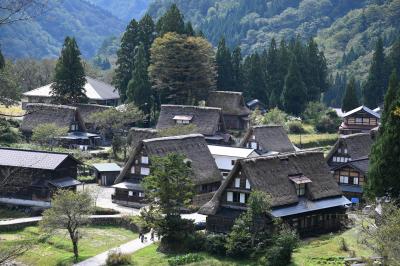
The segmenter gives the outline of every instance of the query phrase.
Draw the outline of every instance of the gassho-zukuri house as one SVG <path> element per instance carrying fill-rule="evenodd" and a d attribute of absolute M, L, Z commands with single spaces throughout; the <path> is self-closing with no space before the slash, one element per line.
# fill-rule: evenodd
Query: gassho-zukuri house
<path fill-rule="evenodd" d="M 162 105 L 156 129 L 161 130 L 178 126 L 193 125 L 196 127 L 196 133 L 203 134 L 208 144 L 230 144 L 232 140 L 230 135 L 226 133 L 226 128 L 221 108 L 179 105 Z"/>
<path fill-rule="evenodd" d="M 225 123 L 226 129 L 240 130 L 244 130 L 248 128 L 249 124 L 249 116 L 251 111 L 247 107 L 243 97 L 242 92 L 225 91 L 213 91 L 209 94 L 207 102 L 207 106 L 221 108 L 223 115 Z"/>
<path fill-rule="evenodd" d="M 114 185 L 115 193 L 112 197 L 113 202 L 119 204 L 128 206 L 141 207 L 146 203 L 144 191 L 140 183 L 146 176 L 150 175 L 151 156 L 164 156 L 171 153 L 176 153 L 185 156 L 192 170 L 192 177 L 196 194 L 193 199 L 193 205 L 200 206 L 211 199 L 215 192 L 219 187 L 222 180 L 222 176 L 208 148 L 203 135 L 199 134 L 192 134 L 187 135 L 149 139 L 141 141 L 130 156 L 120 175 L 117 178 Z"/>
<path fill-rule="evenodd" d="M 79 161 L 69 154 L 43 151 L 25 150 L 6 148 L 0 148 L 0 181 L 3 185 L 0 189 L 0 203 L 14 205 L 28 206 L 45 208 L 50 207 L 50 201 L 53 193 L 59 189 L 65 189 L 76 190 L 76 186 L 80 184 L 77 179 Z M 6 182 L 3 181 L 7 178 Z"/>
<path fill-rule="evenodd" d="M 271 196 L 272 206 L 271 216 L 281 219 L 295 228 L 302 236 L 333 231 L 340 229 L 342 221 L 346 218 L 346 205 L 352 203 L 344 197 L 338 185 L 333 179 L 329 168 L 324 159 L 322 152 L 311 151 L 267 156 L 238 160 L 234 168 L 210 201 L 201 207 L 199 213 L 207 215 L 207 230 L 211 232 L 224 233 L 229 232 L 235 220 L 246 208 L 246 204 L 251 192 L 255 190 L 263 191 Z M 269 223 L 268 219 L 262 222 Z"/>
<path fill-rule="evenodd" d="M 256 126 L 249 128 L 246 134 L 242 140 L 239 146 L 245 148 L 253 149 L 261 155 L 265 155 L 289 152 L 295 152 L 295 146 L 291 142 L 285 130 L 282 126 L 274 125 L 263 125 L 261 126 Z"/>
<path fill-rule="evenodd" d="M 112 106 L 118 106 L 120 103 L 120 96 L 117 90 L 111 85 L 98 80 L 94 79 L 90 77 L 86 77 L 87 82 L 84 87 L 85 93 L 88 99 L 88 104 L 94 104 Z M 51 92 L 52 91 L 51 87 L 52 83 L 24 93 L 23 92 L 22 107 L 24 110 L 27 103 L 52 103 L 54 99 Z"/>
<path fill-rule="evenodd" d="M 358 203 L 362 201 L 363 187 L 367 180 L 367 174 L 369 163 L 369 156 L 373 141 L 373 136 L 369 133 L 355 133 L 357 134 L 341 135 L 326 157 L 326 161 L 334 174 L 335 181 L 338 183 L 342 190 L 344 195 L 354 203 Z"/>

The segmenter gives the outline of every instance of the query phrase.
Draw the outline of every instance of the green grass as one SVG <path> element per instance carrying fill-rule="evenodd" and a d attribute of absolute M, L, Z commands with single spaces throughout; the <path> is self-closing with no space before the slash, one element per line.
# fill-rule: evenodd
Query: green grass
<path fill-rule="evenodd" d="M 73 265 L 73 259 L 72 245 L 66 231 L 63 230 L 48 238 L 45 238 L 41 236 L 37 227 L 28 227 L 20 230 L 4 233 L 0 233 L 0 240 L 2 244 L 0 248 L 5 247 L 10 247 L 18 244 L 24 241 L 31 240 L 34 245 L 28 251 L 17 259 L 19 261 L 25 264 L 35 266 L 44 265 L 48 266 L 63 265 Z M 81 229 L 82 236 L 79 242 L 79 260 L 82 261 L 119 245 L 130 241 L 137 238 L 137 234 L 123 228 L 108 226 L 92 226 Z"/>
<path fill-rule="evenodd" d="M 14 210 L 4 207 L 0 207 L 0 220 L 16 219 L 17 218 L 27 217 L 30 215 L 28 215 L 23 212 L 18 210 Z"/>
<path fill-rule="evenodd" d="M 132 256 L 132 260 L 135 266 L 168 266 L 168 260 L 171 256 L 163 254 L 164 253 L 157 252 L 158 244 L 154 244 L 135 252 Z M 228 258 L 219 258 L 203 252 L 198 253 L 206 258 L 203 261 L 189 264 L 192 266 L 235 266 L 239 266 L 253 265 L 248 261 L 241 261 L 235 260 Z"/>
<path fill-rule="evenodd" d="M 336 142 L 338 138 L 338 134 L 334 133 L 325 133 L 321 134 L 289 134 L 289 138 L 296 146 L 304 148 L 309 148 L 325 146 L 332 145 Z M 301 139 L 301 146 L 300 143 L 300 137 Z"/>

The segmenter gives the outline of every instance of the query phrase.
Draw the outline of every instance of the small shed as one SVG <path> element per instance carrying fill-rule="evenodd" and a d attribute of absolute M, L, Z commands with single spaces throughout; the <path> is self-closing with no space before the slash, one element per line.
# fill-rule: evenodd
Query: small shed
<path fill-rule="evenodd" d="M 121 169 L 122 168 L 115 163 L 98 163 L 92 165 L 94 169 L 94 175 L 99 185 L 108 186 L 112 186 L 116 178 L 120 173 Z"/>

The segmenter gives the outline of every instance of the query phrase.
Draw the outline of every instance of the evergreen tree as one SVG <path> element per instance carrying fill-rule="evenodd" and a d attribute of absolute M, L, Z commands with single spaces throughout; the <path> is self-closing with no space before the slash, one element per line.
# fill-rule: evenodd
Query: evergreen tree
<path fill-rule="evenodd" d="M 381 125 L 382 129 L 380 130 L 376 140 L 373 145 L 371 151 L 366 190 L 368 196 L 372 198 L 377 197 L 381 197 L 387 195 L 391 197 L 396 202 L 400 196 L 400 177 L 399 173 L 400 157 L 400 98 L 398 94 L 396 99 L 388 109 L 388 112 L 384 114 L 385 118 L 384 124 Z"/>
<path fill-rule="evenodd" d="M 5 60 L 3 55 L 1 51 L 1 48 L 0 50 L 0 70 L 4 68 L 5 66 Z"/>
<path fill-rule="evenodd" d="M 296 115 L 300 115 L 303 111 L 305 107 L 307 101 L 306 90 L 304 83 L 302 80 L 300 71 L 297 62 L 296 57 L 293 57 L 291 61 L 287 75 L 286 75 L 284 87 L 282 94 L 282 101 L 286 112 Z"/>
<path fill-rule="evenodd" d="M 393 70 L 389 80 L 389 84 L 388 89 L 385 95 L 384 102 L 384 107 L 381 118 L 381 126 L 380 130 L 383 131 L 385 126 L 387 123 L 388 114 L 392 108 L 392 106 L 395 101 L 397 97 L 400 97 L 400 85 L 396 72 L 396 70 Z"/>
<path fill-rule="evenodd" d="M 69 104 L 73 104 L 87 101 L 87 97 L 85 93 L 84 85 L 86 84 L 85 72 L 81 61 L 79 48 L 74 38 L 66 37 L 61 53 L 56 65 L 55 72 L 54 82 L 51 87 L 51 92 L 58 103 Z"/>
<path fill-rule="evenodd" d="M 239 46 L 238 46 L 233 50 L 232 55 L 232 75 L 233 89 L 236 91 L 242 91 L 243 89 L 243 77 L 242 70 L 243 72 L 242 65 L 242 59 L 241 50 Z"/>
<path fill-rule="evenodd" d="M 400 77 L 400 38 L 398 38 L 398 39 L 393 45 L 389 54 L 388 59 L 388 63 L 391 70 L 395 68 L 397 77 Z"/>
<path fill-rule="evenodd" d="M 185 27 L 184 18 L 177 6 L 176 4 L 172 4 L 171 6 L 165 14 L 158 20 L 157 25 L 157 30 L 160 36 L 161 36 L 168 32 L 174 32 L 178 34 L 185 34 Z"/>
<path fill-rule="evenodd" d="M 381 103 L 382 103 L 387 83 L 386 71 L 385 64 L 385 59 L 383 47 L 383 42 L 380 37 L 377 42 L 372 62 L 366 84 L 365 84 L 363 92 L 364 101 L 364 105 L 369 106 L 367 107 L 373 108 L 377 107 Z"/>
<path fill-rule="evenodd" d="M 150 48 L 156 36 L 155 35 L 155 25 L 153 20 L 149 14 L 147 14 L 143 16 L 143 17 L 139 22 L 138 26 L 139 28 L 139 42 L 143 44 L 144 52 L 145 52 L 147 61 L 151 60 L 150 59 Z"/>
<path fill-rule="evenodd" d="M 117 67 L 115 71 L 115 76 L 113 82 L 116 88 L 119 92 L 121 100 L 123 102 L 127 99 L 126 92 L 128 84 L 132 77 L 134 65 L 135 48 L 138 46 L 140 33 L 139 26 L 134 18 L 128 25 L 124 34 L 121 40 L 120 48 L 117 52 L 117 59 L 116 63 Z"/>
<path fill-rule="evenodd" d="M 146 114 L 149 114 L 151 109 L 151 95 L 152 97 L 151 85 L 149 81 L 147 69 L 148 67 L 148 62 L 146 56 L 144 45 L 140 44 L 136 49 L 135 58 L 135 64 L 132 76 L 132 78 L 129 82 L 127 92 L 127 97 L 129 102 L 134 102 L 137 107 Z"/>
<path fill-rule="evenodd" d="M 286 44 L 285 40 L 281 40 L 278 53 L 279 68 L 278 77 L 279 82 L 277 84 L 278 89 L 273 91 L 274 94 L 269 97 L 279 98 L 276 100 L 274 100 L 274 102 L 278 102 L 278 107 L 283 110 L 283 105 L 281 101 L 281 97 L 283 90 L 284 86 L 285 78 L 287 74 L 290 62 L 290 53 Z"/>
<path fill-rule="evenodd" d="M 345 94 L 342 101 L 342 106 L 341 108 L 343 112 L 346 112 L 354 109 L 358 107 L 359 105 L 359 103 L 356 91 L 356 82 L 354 77 L 352 77 L 349 82 L 349 83 L 346 88 Z"/>
<path fill-rule="evenodd" d="M 230 51 L 228 47 L 226 47 L 225 39 L 223 37 L 219 42 L 216 55 L 217 75 L 217 89 L 222 90 L 232 90 L 233 84 L 233 71 L 232 60 Z"/>
<path fill-rule="evenodd" d="M 195 36 L 195 32 L 193 28 L 192 24 L 190 21 L 186 23 L 185 26 L 185 34 L 189 36 Z"/>
<path fill-rule="evenodd" d="M 279 74 L 280 76 L 279 69 L 279 58 L 278 51 L 276 45 L 275 39 L 272 39 L 269 47 L 267 56 L 266 65 L 266 83 L 267 91 L 270 92 L 269 101 L 269 107 L 271 108 L 280 106 L 280 97 L 282 90 L 280 79 Z"/>
<path fill-rule="evenodd" d="M 245 97 L 249 99 L 258 99 L 264 103 L 268 102 L 268 97 L 266 93 L 265 86 L 265 79 L 264 72 L 262 66 L 260 54 L 256 53 L 246 57 L 244 62 L 243 69 L 244 89 Z"/>
<path fill-rule="evenodd" d="M 306 47 L 305 56 L 306 64 L 307 66 L 305 71 L 306 75 L 303 79 L 305 78 L 305 82 L 307 90 L 307 101 L 319 101 L 320 99 L 321 93 L 326 91 L 328 86 L 327 79 L 327 74 L 328 72 L 325 58 L 323 53 L 319 52 L 318 46 L 316 42 L 312 39 L 310 39 Z"/>

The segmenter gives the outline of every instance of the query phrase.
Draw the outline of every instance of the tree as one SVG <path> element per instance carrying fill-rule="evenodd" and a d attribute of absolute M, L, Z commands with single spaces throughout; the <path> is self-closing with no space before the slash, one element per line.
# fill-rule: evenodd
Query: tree
<path fill-rule="evenodd" d="M 397 77 L 400 77 L 400 36 L 394 44 L 393 44 L 390 52 L 387 59 L 388 59 L 389 70 L 391 70 L 395 69 Z"/>
<path fill-rule="evenodd" d="M 363 90 L 364 104 L 365 105 L 371 108 L 377 107 L 383 100 L 383 98 L 387 84 L 387 78 L 385 57 L 384 53 L 383 42 L 381 38 L 379 38 L 376 44 L 371 66 L 369 72 L 367 80 Z"/>
<path fill-rule="evenodd" d="M 244 86 L 243 90 L 246 98 L 255 99 L 259 99 L 260 101 L 265 103 L 268 102 L 268 96 L 266 92 L 265 79 L 265 74 L 262 65 L 261 59 L 259 54 L 255 53 L 247 57 L 246 58 L 243 65 L 243 80 Z"/>
<path fill-rule="evenodd" d="M 292 114 L 297 115 L 301 114 L 304 110 L 307 99 L 305 85 L 302 79 L 297 62 L 295 57 L 293 57 L 289 67 L 288 74 L 286 75 L 284 89 L 282 93 L 282 100 L 285 111 Z"/>
<path fill-rule="evenodd" d="M 48 4 L 48 0 L 2 0 L 0 3 L 0 8 L 1 12 L 0 17 L 0 26 L 13 23 L 19 21 L 28 20 L 41 14 L 47 9 Z"/>
<path fill-rule="evenodd" d="M 186 24 L 185 22 L 185 34 L 188 36 L 194 36 L 196 35 L 191 22 L 189 20 Z"/>
<path fill-rule="evenodd" d="M 86 83 L 85 72 L 81 61 L 79 48 L 74 38 L 66 37 L 61 53 L 56 65 L 55 71 L 54 82 L 51 87 L 51 92 L 53 96 L 55 96 L 57 102 L 65 104 L 74 104 L 88 101 L 87 98 L 84 87 Z"/>
<path fill-rule="evenodd" d="M 272 219 L 267 216 L 271 208 L 271 197 L 266 193 L 259 191 L 252 191 L 248 200 L 247 209 L 240 217 L 236 219 L 231 232 L 228 236 L 226 246 L 228 255 L 238 256 L 239 257 L 243 256 L 247 257 L 251 255 L 251 253 L 257 252 L 257 249 L 261 249 L 270 244 L 271 230 L 267 230 L 267 225 Z"/>
<path fill-rule="evenodd" d="M 152 94 L 151 85 L 149 81 L 147 69 L 148 67 L 148 62 L 146 56 L 144 45 L 140 44 L 136 49 L 135 58 L 135 63 L 133 72 L 132 77 L 128 84 L 127 94 L 128 102 L 134 102 L 137 107 L 146 114 L 150 114 L 152 103 Z"/>
<path fill-rule="evenodd" d="M 144 47 L 144 51 L 146 55 L 146 59 L 148 63 L 150 59 L 150 48 L 156 36 L 155 31 L 155 25 L 153 20 L 149 14 L 145 14 L 139 22 L 138 26 L 139 28 L 139 41 Z"/>
<path fill-rule="evenodd" d="M 395 100 L 386 113 L 384 112 L 383 116 L 385 117 L 384 124 L 381 125 L 382 129 L 379 133 L 376 140 L 373 145 L 370 156 L 370 162 L 368 172 L 368 177 L 366 189 L 367 195 L 372 198 L 376 197 L 389 196 L 394 199 L 398 199 L 400 196 L 400 181 L 398 171 L 398 165 L 400 165 L 400 98 L 398 94 Z"/>
<path fill-rule="evenodd" d="M 4 68 L 5 66 L 5 60 L 3 55 L 1 51 L 1 48 L 0 50 L 0 70 Z"/>
<path fill-rule="evenodd" d="M 15 74 L 17 80 L 22 92 L 29 91 L 48 84 L 52 82 L 54 77 L 55 73 L 56 60 L 50 59 L 37 60 L 33 59 L 20 59 L 16 60 L 12 66 L 12 70 Z"/>
<path fill-rule="evenodd" d="M 5 144 L 15 143 L 19 142 L 21 139 L 21 135 L 17 127 L 17 125 L 13 125 L 13 121 L 11 119 L 10 121 L 4 118 L 0 118 L 0 143 L 7 143 Z"/>
<path fill-rule="evenodd" d="M 0 70 L 0 104 L 7 106 L 9 106 L 15 104 L 20 98 L 20 87 L 18 84 L 18 80 L 12 68 L 12 66 L 11 62 L 6 62 L 5 66 L 1 69 Z"/>
<path fill-rule="evenodd" d="M 155 229 L 162 237 L 160 249 L 165 250 L 173 250 L 177 247 L 184 245 L 185 239 L 191 232 L 189 223 L 181 218 L 180 213 L 183 208 L 188 206 L 192 199 L 194 194 L 194 186 L 191 177 L 191 170 L 188 162 L 185 162 L 185 156 L 172 153 L 162 157 L 151 157 L 150 175 L 143 179 L 142 184 L 144 188 L 146 198 L 150 204 L 150 209 L 156 210 L 156 214 L 144 215 L 144 219 L 150 222 Z"/>
<path fill-rule="evenodd" d="M 192 105 L 197 103 L 198 101 L 206 99 L 209 91 L 215 89 L 215 82 L 216 74 L 213 59 L 214 57 L 211 45 L 204 39 L 200 37 L 188 37 L 174 33 L 166 33 L 161 37 L 157 38 L 154 42 L 151 49 L 151 63 L 149 67 L 149 76 L 154 89 L 158 92 L 163 103 L 182 104 Z"/>
<path fill-rule="evenodd" d="M 43 213 L 43 217 L 39 224 L 41 229 L 45 232 L 52 233 L 56 232 L 57 230 L 66 229 L 72 242 L 75 261 L 77 261 L 79 256 L 78 245 L 80 237 L 79 231 L 83 225 L 87 224 L 89 216 L 93 211 L 93 204 L 91 196 L 85 192 L 76 192 L 69 190 L 58 190 L 52 198 L 51 208 L 44 211 Z"/>
<path fill-rule="evenodd" d="M 264 115 L 258 114 L 255 112 L 252 113 L 251 120 L 253 125 L 279 125 L 284 126 L 287 120 L 287 114 L 279 109 L 275 107 L 276 108 L 271 109 Z"/>
<path fill-rule="evenodd" d="M 279 64 L 278 51 L 276 45 L 275 39 L 272 39 L 268 51 L 267 55 L 266 68 L 266 84 L 267 90 L 270 94 L 269 99 L 269 107 L 271 108 L 280 106 L 280 97 L 282 90 L 282 85 L 279 76 Z"/>
<path fill-rule="evenodd" d="M 68 131 L 68 128 L 66 128 L 60 127 L 53 123 L 46 123 L 48 124 L 43 124 L 39 125 L 32 130 L 32 133 L 31 140 L 43 146 L 44 145 L 49 146 L 51 151 L 52 150 L 57 141 L 57 138 L 67 135 Z"/>
<path fill-rule="evenodd" d="M 356 90 L 356 84 L 355 79 L 356 78 L 352 77 L 349 82 L 346 88 L 345 94 L 342 101 L 342 106 L 341 108 L 343 112 L 346 112 L 354 109 L 358 107 L 359 105 L 359 103 Z"/>
<path fill-rule="evenodd" d="M 163 16 L 158 20 L 156 28 L 160 36 L 164 35 L 166 33 L 170 32 L 174 32 L 178 34 L 185 34 L 185 27 L 184 18 L 176 4 L 172 4 L 171 6 Z"/>
<path fill-rule="evenodd" d="M 139 26 L 135 19 L 132 19 L 122 37 L 121 42 L 120 48 L 117 52 L 117 57 L 115 75 L 113 81 L 113 83 L 119 92 L 122 101 L 124 102 L 127 98 L 126 92 L 129 81 L 132 79 L 132 76 L 134 65 L 135 48 L 138 46 L 139 42 L 140 31 Z M 143 41 L 148 37 L 147 33 L 147 27 L 143 27 L 142 30 Z M 142 24 L 145 25 L 146 18 Z"/>
<path fill-rule="evenodd" d="M 387 123 L 388 114 L 389 114 L 393 104 L 398 96 L 400 96 L 400 85 L 396 72 L 396 70 L 393 70 L 391 75 L 389 79 L 389 86 L 384 99 L 384 105 L 381 120 L 381 129 L 379 130 L 383 131 L 384 127 Z"/>
<path fill-rule="evenodd" d="M 242 91 L 243 89 L 243 76 L 242 59 L 241 50 L 239 46 L 238 46 L 233 50 L 232 55 L 232 73 L 233 89 L 236 91 Z"/>
<path fill-rule="evenodd" d="M 233 71 L 232 60 L 230 51 L 228 47 L 226 47 L 225 40 L 223 37 L 219 42 L 216 54 L 217 77 L 217 89 L 220 90 L 232 90 L 233 84 Z"/>

